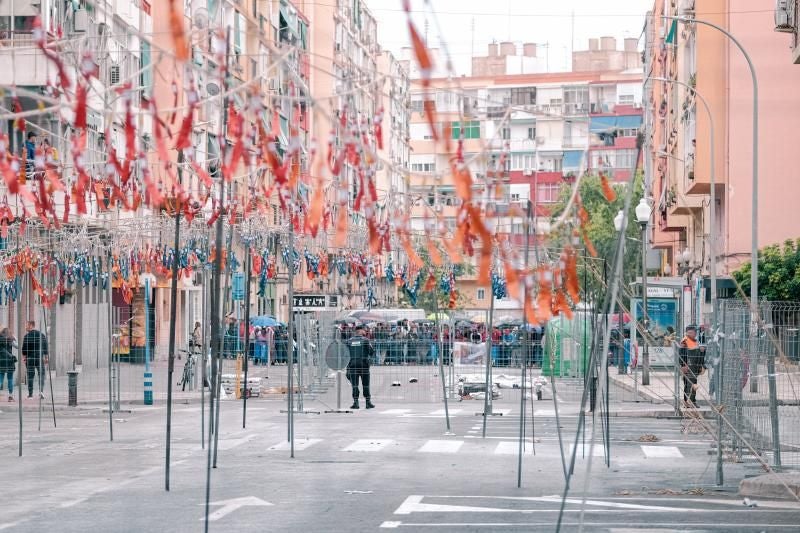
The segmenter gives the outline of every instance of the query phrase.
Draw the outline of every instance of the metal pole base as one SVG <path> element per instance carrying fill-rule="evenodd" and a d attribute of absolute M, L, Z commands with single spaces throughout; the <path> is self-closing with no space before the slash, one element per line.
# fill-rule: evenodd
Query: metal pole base
<path fill-rule="evenodd" d="M 328 414 L 336 414 L 353 413 L 353 410 L 335 409 L 333 410 L 327 410 L 323 411 L 323 413 Z"/>
<path fill-rule="evenodd" d="M 304 410 L 294 410 L 293 413 L 296 414 L 321 414 L 321 412 L 320 411 L 316 411 L 308 410 L 302 409 Z M 281 410 L 280 413 L 285 413 L 283 414 L 290 412 L 287 410 Z"/>

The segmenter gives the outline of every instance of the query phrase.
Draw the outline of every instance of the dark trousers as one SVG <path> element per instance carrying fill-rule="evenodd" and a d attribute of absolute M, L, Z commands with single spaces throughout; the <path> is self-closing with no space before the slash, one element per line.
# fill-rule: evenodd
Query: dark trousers
<path fill-rule="evenodd" d="M 689 401 L 695 404 L 696 396 L 696 391 L 693 385 L 697 384 L 697 376 L 690 371 L 682 376 L 683 382 L 683 389 L 684 401 Z"/>
<path fill-rule="evenodd" d="M 369 402 L 371 398 L 370 389 L 370 378 L 369 369 L 354 371 L 349 372 L 347 377 L 351 383 L 352 389 L 352 396 L 355 402 L 359 400 L 359 392 L 358 383 L 360 379 L 364 397 Z"/>
<path fill-rule="evenodd" d="M 27 375 L 27 379 L 28 395 L 31 396 L 33 395 L 34 375 L 37 370 L 39 375 L 39 391 L 41 392 L 44 388 L 44 378 L 43 367 L 40 363 L 29 360 L 26 369 Z"/>

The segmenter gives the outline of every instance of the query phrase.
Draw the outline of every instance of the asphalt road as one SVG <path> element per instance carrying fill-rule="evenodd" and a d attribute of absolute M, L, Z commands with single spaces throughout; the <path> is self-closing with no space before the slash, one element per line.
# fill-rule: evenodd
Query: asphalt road
<path fill-rule="evenodd" d="M 278 400 L 254 399 L 248 403 L 248 428 L 242 429 L 241 402 L 223 401 L 217 469 L 211 471 L 210 531 L 277 531 L 340 532 L 392 529 L 419 531 L 554 531 L 565 483 L 561 449 L 571 452 L 578 418 L 577 402 L 559 402 L 561 440 L 552 401 L 533 402 L 533 425 L 528 415 L 521 488 L 517 488 L 518 410 L 511 401 L 497 405 L 503 416 L 489 417 L 484 439 L 481 401 L 451 402 L 451 435 L 447 435 L 442 405 L 423 401 L 383 402 L 373 409 L 346 414 L 304 414 L 296 416 L 294 459 L 290 457 L 284 403 Z M 114 443 L 108 440 L 108 416 L 100 410 L 58 411 L 58 429 L 45 419 L 39 432 L 35 412 L 25 412 L 24 457 L 17 457 L 17 412 L 0 407 L 0 459 L 6 491 L 0 514 L 1 531 L 115 532 L 152 531 L 187 532 L 204 531 L 207 450 L 200 448 L 200 403 L 177 404 L 173 417 L 172 462 L 169 493 L 165 491 L 165 409 L 163 405 L 114 414 Z M 702 433 L 681 433 L 681 421 L 641 417 L 611 417 L 608 467 L 598 419 L 596 445 L 591 445 L 591 419 L 585 435 L 578 435 L 574 473 L 561 531 L 577 531 L 581 522 L 585 531 L 797 531 L 800 506 L 787 502 L 758 501 L 758 507 L 746 507 L 731 487 L 715 488 L 711 439 Z M 725 465 L 731 484 L 744 473 L 734 465 Z M 657 442 L 639 442 L 644 435 L 655 435 Z M 306 407 L 325 408 L 311 401 Z"/>

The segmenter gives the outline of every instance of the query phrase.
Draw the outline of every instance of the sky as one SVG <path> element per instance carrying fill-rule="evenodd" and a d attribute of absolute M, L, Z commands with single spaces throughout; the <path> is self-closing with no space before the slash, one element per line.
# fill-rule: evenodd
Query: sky
<path fill-rule="evenodd" d="M 424 34 L 427 9 L 425 4 L 430 3 L 435 9 L 440 27 L 458 73 L 469 75 L 473 48 L 476 56 L 485 56 L 488 44 L 493 41 L 535 42 L 539 45 L 539 55 L 547 54 L 549 71 L 569 71 L 574 20 L 574 50 L 587 49 L 589 37 L 616 36 L 620 50 L 625 37 L 639 38 L 642 33 L 646 12 L 653 7 L 653 0 L 431 0 L 411 0 L 419 31 Z M 380 44 L 400 57 L 401 48 L 409 45 L 407 28 L 401 0 L 363 0 L 379 21 L 378 38 Z M 428 14 L 428 41 L 430 47 L 440 47 L 441 36 L 435 19 Z M 474 40 L 472 29 L 474 20 Z"/>

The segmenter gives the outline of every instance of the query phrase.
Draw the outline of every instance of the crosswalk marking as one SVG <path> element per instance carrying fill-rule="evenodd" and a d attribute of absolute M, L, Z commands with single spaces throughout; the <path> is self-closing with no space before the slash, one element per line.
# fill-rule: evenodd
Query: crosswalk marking
<path fill-rule="evenodd" d="M 390 409 L 382 411 L 381 410 L 380 414 L 389 415 L 402 415 L 408 413 L 412 411 L 411 409 Z"/>
<path fill-rule="evenodd" d="M 503 441 L 498 444 L 494 451 L 494 454 L 499 455 L 517 455 L 519 452 L 519 443 L 517 442 Z M 533 455 L 533 449 L 531 445 L 526 445 L 524 452 L 525 455 Z"/>
<path fill-rule="evenodd" d="M 642 445 L 641 448 L 647 459 L 648 458 L 683 458 L 682 454 L 678 448 L 674 446 L 648 446 Z"/>
<path fill-rule="evenodd" d="M 390 439 L 359 439 L 347 446 L 343 451 L 358 452 L 375 452 L 383 449 L 394 441 Z"/>
<path fill-rule="evenodd" d="M 306 439 L 295 439 L 294 446 L 295 450 L 299 451 L 304 450 L 322 441 L 324 439 L 314 438 L 308 438 Z M 281 451 L 290 449 L 290 443 L 287 441 L 283 441 L 270 447 L 269 450 Z"/>
<path fill-rule="evenodd" d="M 434 453 L 457 453 L 464 443 L 464 441 L 447 440 L 429 440 L 418 450 L 419 452 Z"/>
<path fill-rule="evenodd" d="M 428 414 L 433 415 L 442 416 L 446 414 L 445 410 L 444 409 L 440 409 L 431 412 Z M 462 412 L 462 409 L 449 409 L 449 414 L 452 415 L 458 414 Z"/>

